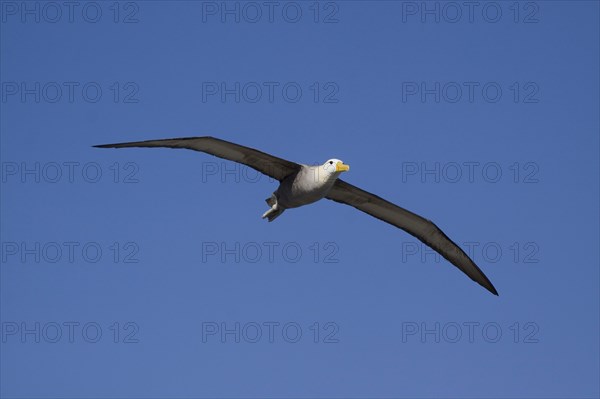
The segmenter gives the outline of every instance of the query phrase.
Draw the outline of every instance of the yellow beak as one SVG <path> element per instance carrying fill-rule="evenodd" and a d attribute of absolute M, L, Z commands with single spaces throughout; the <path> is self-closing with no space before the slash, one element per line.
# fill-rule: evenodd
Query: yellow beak
<path fill-rule="evenodd" d="M 345 164 L 342 162 L 338 162 L 336 165 L 336 172 L 343 172 L 348 171 L 350 170 L 350 166 Z"/>

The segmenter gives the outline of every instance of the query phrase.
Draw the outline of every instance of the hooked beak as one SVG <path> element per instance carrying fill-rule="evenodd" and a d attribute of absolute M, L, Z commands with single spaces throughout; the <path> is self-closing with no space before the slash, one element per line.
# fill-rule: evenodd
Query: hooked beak
<path fill-rule="evenodd" d="M 336 165 L 336 172 L 343 172 L 348 171 L 350 170 L 350 166 L 345 164 L 342 162 L 338 162 Z"/>

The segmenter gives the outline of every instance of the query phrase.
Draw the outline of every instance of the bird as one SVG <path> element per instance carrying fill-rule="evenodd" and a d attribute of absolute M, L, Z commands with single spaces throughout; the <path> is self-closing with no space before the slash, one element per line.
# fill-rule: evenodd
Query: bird
<path fill-rule="evenodd" d="M 350 171 L 350 166 L 339 159 L 333 158 L 320 165 L 308 165 L 297 163 L 248 147 L 210 136 L 150 140 L 100 145 L 92 146 L 98 148 L 161 147 L 175 149 L 187 149 L 206 153 L 224 159 L 245 165 L 279 181 L 279 187 L 265 200 L 269 208 L 261 217 L 272 222 L 286 210 L 311 204 L 324 198 L 353 207 L 369 215 L 403 230 L 416 238 L 437 252 L 473 280 L 498 297 L 498 292 L 491 282 L 470 257 L 439 228 L 431 221 L 347 182 L 339 178 L 341 174 Z"/>

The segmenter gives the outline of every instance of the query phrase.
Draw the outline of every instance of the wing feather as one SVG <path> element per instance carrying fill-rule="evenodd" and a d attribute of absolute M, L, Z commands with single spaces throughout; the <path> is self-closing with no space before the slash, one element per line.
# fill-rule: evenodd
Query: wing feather
<path fill-rule="evenodd" d="M 398 206 L 380 197 L 363 190 L 342 180 L 338 179 L 326 197 L 331 200 L 352 206 L 363 212 L 401 229 L 412 235 L 439 253 L 446 259 L 472 279 L 495 295 L 499 294 L 490 281 L 474 262 L 469 258 L 467 254 L 431 221 Z"/>
<path fill-rule="evenodd" d="M 300 170 L 301 166 L 293 162 L 247 147 L 212 137 L 207 136 L 205 137 L 195 137 L 153 140 L 100 145 L 93 146 L 99 148 L 153 147 L 163 147 L 177 149 L 188 149 L 207 153 L 217 157 L 240 163 L 250 167 L 268 176 L 281 181 L 286 177 Z"/>

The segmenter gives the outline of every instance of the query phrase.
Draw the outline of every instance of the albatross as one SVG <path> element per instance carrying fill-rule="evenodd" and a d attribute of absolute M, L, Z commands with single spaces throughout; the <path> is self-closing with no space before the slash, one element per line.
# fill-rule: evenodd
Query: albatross
<path fill-rule="evenodd" d="M 351 168 L 340 159 L 331 158 L 321 165 L 305 165 L 289 161 L 258 150 L 213 137 L 199 137 L 175 138 L 100 145 L 93 146 L 99 148 L 156 147 L 163 147 L 175 149 L 188 149 L 206 153 L 214 156 L 246 165 L 280 182 L 279 186 L 266 201 L 269 208 L 261 217 L 271 222 L 288 209 L 295 208 L 313 203 L 324 198 L 353 207 L 365 213 L 403 230 L 433 249 L 473 280 L 495 295 L 499 295 L 494 286 L 472 259 L 439 228 L 431 221 L 398 206 L 380 197 L 341 180 L 339 176 Z"/>

